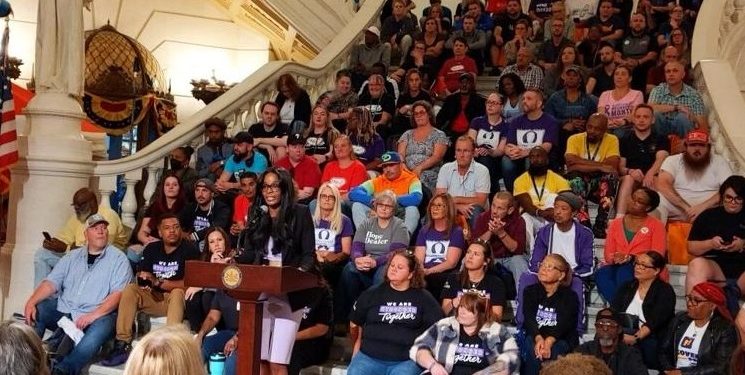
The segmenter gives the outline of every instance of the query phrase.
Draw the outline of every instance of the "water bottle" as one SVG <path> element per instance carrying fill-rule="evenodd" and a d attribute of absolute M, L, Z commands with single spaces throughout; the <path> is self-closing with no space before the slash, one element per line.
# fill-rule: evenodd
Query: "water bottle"
<path fill-rule="evenodd" d="M 224 373 L 225 363 L 226 357 L 223 353 L 219 352 L 220 353 L 214 353 L 210 356 L 209 361 L 209 373 L 212 375 L 223 375 Z"/>

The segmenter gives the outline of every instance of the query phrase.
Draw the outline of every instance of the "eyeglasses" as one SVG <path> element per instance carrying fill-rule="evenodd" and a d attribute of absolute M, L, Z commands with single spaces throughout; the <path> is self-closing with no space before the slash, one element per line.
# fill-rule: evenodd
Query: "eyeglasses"
<path fill-rule="evenodd" d="M 488 105 L 501 105 L 503 104 L 499 101 L 491 100 L 487 100 L 486 103 Z"/>
<path fill-rule="evenodd" d="M 743 197 L 737 196 L 732 196 L 728 194 L 725 194 L 723 198 L 724 202 L 731 203 L 742 204 L 743 202 Z"/>
<path fill-rule="evenodd" d="M 644 269 L 653 269 L 656 267 L 648 265 L 638 262 L 634 262 L 634 266 L 636 267 L 640 267 Z"/>
<path fill-rule="evenodd" d="M 322 200 L 335 200 L 335 196 L 334 195 L 326 194 L 319 194 L 319 199 Z"/>
<path fill-rule="evenodd" d="M 280 189 L 280 184 L 278 183 L 274 183 L 272 184 L 262 184 L 261 188 L 263 192 L 264 191 L 279 191 Z"/>
<path fill-rule="evenodd" d="M 603 320 L 599 320 L 595 322 L 595 324 L 596 328 L 601 329 L 611 329 L 619 327 L 618 323 L 611 321 Z"/>
<path fill-rule="evenodd" d="M 431 204 L 431 208 L 435 208 L 442 209 L 446 207 L 446 205 L 445 204 L 441 204 L 437 203 L 439 204 Z"/>
<path fill-rule="evenodd" d="M 708 301 L 705 299 L 699 299 L 689 294 L 690 295 L 685 295 L 686 302 L 692 306 L 696 307 L 697 306 L 702 303 Z"/>
<path fill-rule="evenodd" d="M 427 115 L 427 111 L 415 111 L 413 112 L 414 116 L 422 116 Z"/>
<path fill-rule="evenodd" d="M 396 206 L 394 205 L 382 203 L 377 203 L 376 206 L 378 208 L 383 208 L 393 210 Z"/>
<path fill-rule="evenodd" d="M 539 263 L 539 268 L 547 269 L 550 270 L 554 270 L 560 272 L 566 272 L 566 271 L 552 264 L 548 263 L 542 263 Z"/>

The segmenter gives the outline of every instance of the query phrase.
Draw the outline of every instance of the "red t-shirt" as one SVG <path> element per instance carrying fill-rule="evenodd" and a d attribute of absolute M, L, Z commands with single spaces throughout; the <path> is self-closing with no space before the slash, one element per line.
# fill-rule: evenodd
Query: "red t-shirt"
<path fill-rule="evenodd" d="M 336 186 L 342 194 L 348 193 L 352 189 L 368 179 L 367 171 L 364 164 L 357 160 L 354 160 L 352 164 L 346 168 L 341 168 L 337 160 L 333 160 L 325 166 L 321 180 L 321 184 L 329 181 Z"/>
<path fill-rule="evenodd" d="M 276 166 L 284 168 L 288 170 L 294 181 L 299 189 L 303 189 L 306 187 L 312 187 L 316 189 L 320 186 L 321 172 L 319 167 L 315 160 L 311 157 L 304 155 L 298 165 L 293 167 L 288 156 L 285 157 L 276 162 Z"/>
<path fill-rule="evenodd" d="M 240 222 L 245 224 L 249 209 L 250 209 L 252 202 L 249 198 L 242 194 L 239 194 L 234 200 L 233 211 L 233 215 L 232 222 L 235 223 Z"/>
<path fill-rule="evenodd" d="M 439 72 L 438 76 L 443 78 L 448 91 L 452 93 L 458 91 L 460 88 L 460 75 L 463 73 L 470 73 L 474 75 L 474 77 L 479 73 L 475 62 L 472 58 L 465 56 L 460 60 L 456 60 L 455 57 L 446 60 Z"/>

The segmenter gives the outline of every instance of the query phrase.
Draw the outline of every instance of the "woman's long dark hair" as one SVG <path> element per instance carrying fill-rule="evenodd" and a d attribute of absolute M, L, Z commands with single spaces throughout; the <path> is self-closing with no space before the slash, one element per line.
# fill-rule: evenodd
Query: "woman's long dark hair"
<path fill-rule="evenodd" d="M 185 188 L 180 178 L 172 171 L 168 171 L 161 181 L 157 190 L 159 193 L 157 197 L 153 201 L 151 205 L 155 211 L 161 214 L 167 212 L 180 212 L 186 202 Z M 169 178 L 175 178 L 179 186 L 179 192 L 172 208 L 168 208 L 164 189 L 165 181 Z"/>
<path fill-rule="evenodd" d="M 280 254 L 287 253 L 293 242 L 292 228 L 295 220 L 293 207 L 296 202 L 296 195 L 292 178 L 287 170 L 283 168 L 271 167 L 259 176 L 257 183 L 258 192 L 249 212 L 249 224 L 255 220 L 255 224 L 247 228 L 243 235 L 245 249 L 252 249 L 258 253 L 263 253 L 270 236 L 274 239 L 273 254 Z M 269 174 L 277 175 L 280 191 L 280 204 L 276 219 L 272 220 L 268 212 L 264 212 L 261 207 L 267 205 L 263 196 L 264 181 Z"/>

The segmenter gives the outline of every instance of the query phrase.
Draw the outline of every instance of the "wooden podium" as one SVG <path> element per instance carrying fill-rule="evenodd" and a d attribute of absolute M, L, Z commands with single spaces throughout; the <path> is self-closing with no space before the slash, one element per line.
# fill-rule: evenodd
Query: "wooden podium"
<path fill-rule="evenodd" d="M 237 352 L 237 375 L 248 375 L 259 374 L 262 330 L 263 302 L 259 300 L 259 296 L 263 293 L 278 295 L 314 287 L 318 285 L 318 277 L 312 274 L 304 272 L 292 267 L 278 267 L 236 264 L 223 264 L 198 261 L 187 261 L 184 282 L 188 286 L 222 289 L 229 295 L 240 302 L 239 323 L 239 342 Z"/>

